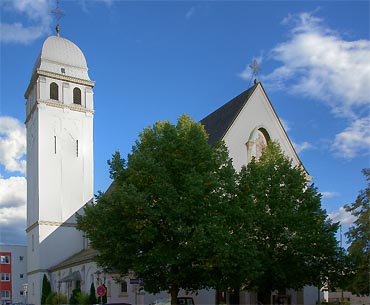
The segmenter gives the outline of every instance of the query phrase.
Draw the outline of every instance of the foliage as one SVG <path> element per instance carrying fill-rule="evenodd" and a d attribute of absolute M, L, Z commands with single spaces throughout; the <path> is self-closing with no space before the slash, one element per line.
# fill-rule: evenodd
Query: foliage
<path fill-rule="evenodd" d="M 69 304 L 77 305 L 79 304 L 78 300 L 78 296 L 81 292 L 81 289 L 80 288 L 76 288 L 72 290 L 72 292 L 69 302 Z"/>
<path fill-rule="evenodd" d="M 47 298 L 51 292 L 51 285 L 45 273 L 43 276 L 42 287 L 41 304 L 47 304 L 46 301 Z"/>
<path fill-rule="evenodd" d="M 100 251 L 96 261 L 100 266 L 117 270 L 124 276 L 134 271 L 136 277 L 143 279 L 145 291 L 156 293 L 166 290 L 171 293 L 171 303 L 175 304 L 179 288 L 190 291 L 205 288 L 235 291 L 245 288 L 260 291 L 265 296 L 275 289 L 300 288 L 306 285 L 321 285 L 328 283 L 336 283 L 342 267 L 343 255 L 334 236 L 339 225 L 331 223 L 321 205 L 321 197 L 313 184 L 307 184 L 306 172 L 300 167 L 293 167 L 290 160 L 285 157 L 276 143 L 270 143 L 258 161 L 254 160 L 238 174 L 234 170 L 225 145 L 219 142 L 212 148 L 208 143 L 208 137 L 203 127 L 186 116 L 178 118 L 177 126 L 164 121 L 147 128 L 141 133 L 126 161 L 116 152 L 109 163 L 111 177 L 115 180 L 107 192 L 99 194 L 97 202 L 85 207 L 83 216 L 78 216 L 78 229 L 83 230 L 90 240 L 92 247 Z M 259 300 L 268 302 L 268 298 Z"/>
<path fill-rule="evenodd" d="M 90 288 L 89 300 L 89 304 L 95 304 L 97 303 L 97 299 L 96 296 L 94 283 L 92 281 Z"/>
<path fill-rule="evenodd" d="M 50 305 L 65 304 L 67 303 L 67 298 L 66 296 L 62 294 L 58 294 L 55 292 L 51 292 L 46 299 L 46 304 Z"/>
<path fill-rule="evenodd" d="M 366 168 L 361 171 L 365 175 L 367 182 L 367 187 L 359 192 L 359 194 L 353 203 L 345 206 L 346 211 L 351 213 L 356 219 L 346 235 L 350 243 L 348 248 L 349 256 L 354 265 L 354 273 L 351 279 L 351 283 L 348 285 L 348 289 L 353 293 L 360 295 L 370 295 L 370 168 Z"/>
<path fill-rule="evenodd" d="M 82 305 L 95 304 L 97 303 L 91 303 L 90 300 L 90 295 L 86 293 L 82 292 L 81 292 L 77 294 L 77 304 Z"/>
<path fill-rule="evenodd" d="M 221 287 L 232 278 L 232 272 L 237 273 L 239 282 L 248 272 L 253 274 L 255 268 L 253 246 L 247 234 L 248 223 L 243 227 L 241 215 L 247 214 L 237 207 L 238 202 L 235 198 L 235 172 L 225 146 L 220 144 L 212 148 L 208 143 L 208 137 L 202 125 L 193 121 L 187 116 L 181 116 L 175 126 L 166 121 L 158 122 L 152 127 L 148 127 L 141 133 L 126 163 L 117 152 L 109 163 L 110 167 L 110 174 L 114 179 L 113 187 L 106 194 L 100 194 L 96 204 L 85 207 L 85 216 L 78 216 L 78 228 L 84 231 L 90 240 L 92 246 L 100 252 L 97 261 L 99 265 L 118 269 L 123 275 L 135 270 L 136 276 L 143 279 L 145 291 L 155 293 L 165 290 L 170 291 L 172 302 L 176 302 L 176 297 L 179 289 L 196 290 L 206 287 Z M 241 268 L 237 265 L 248 258 L 250 263 Z"/>
<path fill-rule="evenodd" d="M 335 236 L 338 226 L 327 220 L 326 212 L 321 209 L 321 201 L 320 196 L 313 184 L 308 185 L 305 171 L 300 167 L 293 167 L 290 161 L 283 154 L 278 144 L 271 141 L 258 161 L 253 159 L 249 165 L 240 172 L 239 183 L 239 199 L 244 202 L 244 209 L 253 213 L 255 242 L 258 247 L 261 266 L 261 274 L 255 279 L 251 279 L 247 286 L 250 290 L 254 288 L 261 292 L 261 302 L 268 303 L 270 294 L 274 290 L 284 290 L 288 288 L 298 289 L 306 285 L 320 285 L 327 281 L 326 275 L 331 276 L 331 270 L 336 268 L 335 258 L 340 252 Z"/>

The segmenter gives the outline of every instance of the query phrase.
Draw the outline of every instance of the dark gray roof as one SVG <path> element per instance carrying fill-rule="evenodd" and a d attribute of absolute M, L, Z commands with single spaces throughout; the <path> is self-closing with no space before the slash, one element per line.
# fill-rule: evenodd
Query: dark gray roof
<path fill-rule="evenodd" d="M 211 145 L 218 141 L 222 139 L 250 97 L 254 91 L 258 84 L 259 83 L 255 83 L 254 86 L 243 92 L 201 120 L 200 123 L 203 124 L 206 130 L 209 135 L 209 142 Z"/>
<path fill-rule="evenodd" d="M 85 249 L 73 255 L 55 266 L 51 267 L 49 271 L 54 271 L 71 267 L 73 266 L 82 264 L 88 262 L 93 261 L 94 257 L 98 255 L 98 251 L 95 250 L 91 248 L 87 249 Z"/>

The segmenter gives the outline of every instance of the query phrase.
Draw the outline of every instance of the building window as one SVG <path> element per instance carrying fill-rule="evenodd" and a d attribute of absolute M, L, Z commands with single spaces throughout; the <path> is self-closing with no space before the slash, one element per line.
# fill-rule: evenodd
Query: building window
<path fill-rule="evenodd" d="M 10 273 L 1 273 L 0 278 L 1 281 L 10 281 Z"/>
<path fill-rule="evenodd" d="M 1 255 L 0 258 L 0 263 L 3 264 L 10 264 L 10 256 L 5 255 Z"/>
<path fill-rule="evenodd" d="M 75 87 L 73 90 L 73 102 L 74 104 L 78 104 L 81 105 L 81 90 L 79 88 Z"/>
<path fill-rule="evenodd" d="M 50 99 L 57 100 L 59 100 L 58 95 L 58 85 L 54 82 L 50 84 Z"/>
<path fill-rule="evenodd" d="M 23 296 L 24 295 L 24 291 L 22 289 L 20 292 L 20 296 Z"/>
<path fill-rule="evenodd" d="M 260 158 L 265 148 L 269 142 L 270 141 L 270 137 L 266 129 L 262 128 L 255 128 L 252 132 L 249 138 L 249 140 L 246 144 L 247 148 L 247 163 L 249 163 L 254 157 L 257 161 Z"/>
<path fill-rule="evenodd" d="M 20 278 L 23 279 L 24 275 L 22 274 L 20 274 Z"/>
<path fill-rule="evenodd" d="M 76 141 L 76 155 L 78 158 L 79 154 L 79 143 L 77 139 Z"/>
<path fill-rule="evenodd" d="M 22 256 L 20 256 L 19 259 L 21 261 L 23 261 L 24 257 Z"/>
<path fill-rule="evenodd" d="M 4 291 L 1 291 L 1 298 L 4 299 L 10 299 L 10 291 L 6 290 L 2 290 Z"/>
<path fill-rule="evenodd" d="M 268 136 L 267 132 L 263 129 L 262 128 L 258 130 L 257 133 L 255 141 L 256 149 L 255 156 L 258 161 L 264 150 L 268 143 Z"/>
<path fill-rule="evenodd" d="M 127 293 L 127 282 L 125 281 L 121 283 L 121 293 Z"/>

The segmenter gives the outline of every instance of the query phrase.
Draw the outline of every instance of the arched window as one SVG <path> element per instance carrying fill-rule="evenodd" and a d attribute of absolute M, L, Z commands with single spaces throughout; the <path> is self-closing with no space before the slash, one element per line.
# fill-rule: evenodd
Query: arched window
<path fill-rule="evenodd" d="M 81 90 L 79 88 L 75 87 L 73 90 L 73 102 L 74 104 L 78 104 L 81 105 Z"/>
<path fill-rule="evenodd" d="M 50 84 L 50 99 L 57 100 L 59 100 L 58 95 L 58 85 L 54 82 Z"/>
<path fill-rule="evenodd" d="M 252 132 L 249 138 L 249 140 L 246 144 L 247 148 L 247 164 L 251 161 L 253 157 L 257 160 L 260 158 L 265 148 L 270 140 L 270 136 L 265 128 L 259 127 L 261 128 L 255 128 Z"/>
<path fill-rule="evenodd" d="M 256 148 L 255 156 L 257 160 L 261 157 L 262 154 L 270 139 L 268 134 L 266 130 L 263 128 L 259 128 L 256 134 L 255 142 Z"/>

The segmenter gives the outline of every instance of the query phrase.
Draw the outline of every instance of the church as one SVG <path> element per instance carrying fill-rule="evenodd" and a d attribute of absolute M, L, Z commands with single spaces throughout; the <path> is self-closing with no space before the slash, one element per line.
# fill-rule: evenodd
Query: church
<path fill-rule="evenodd" d="M 27 152 L 27 224 L 28 304 L 40 305 L 43 275 L 47 275 L 53 291 L 70 297 L 73 289 L 78 287 L 84 292 L 89 293 L 91 284 L 97 286 L 105 284 L 108 303 L 146 305 L 169 294 L 152 295 L 139 289 L 141 284 L 129 275 L 123 283 L 115 283 L 115 275 L 97 267 L 93 260 L 97 252 L 90 248 L 82 232 L 76 229 L 76 213 L 82 210 L 85 204 L 92 201 L 94 197 L 94 178 L 93 159 L 94 81 L 89 78 L 87 61 L 79 46 L 59 35 L 48 37 L 44 42 L 39 56 L 34 65 L 30 81 L 25 93 L 26 103 Z M 253 86 L 228 102 L 201 120 L 209 135 L 210 143 L 224 139 L 234 166 L 238 170 L 254 157 L 258 158 L 267 142 L 271 140 L 277 141 L 288 158 L 292 159 L 293 165 L 303 166 L 276 113 L 261 83 L 255 81 Z M 318 288 L 308 287 L 301 291 L 287 291 L 289 298 L 288 304 L 315 304 Z M 193 297 L 196 304 L 215 304 L 215 291 L 202 291 Z M 240 304 L 257 304 L 256 296 L 252 293 L 240 292 Z"/>

